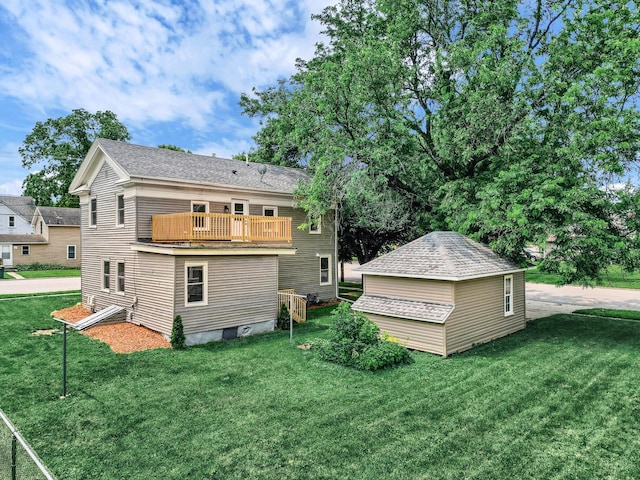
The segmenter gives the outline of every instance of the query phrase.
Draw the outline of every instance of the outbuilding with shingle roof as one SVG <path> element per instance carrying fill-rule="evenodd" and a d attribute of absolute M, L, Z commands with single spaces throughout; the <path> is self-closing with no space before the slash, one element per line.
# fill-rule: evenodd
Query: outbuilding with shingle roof
<path fill-rule="evenodd" d="M 455 232 L 433 232 L 359 267 L 358 271 L 362 273 L 364 294 L 353 306 L 354 310 L 363 312 L 385 332 L 393 336 L 410 348 L 446 356 L 512 333 L 525 327 L 525 292 L 524 269 L 494 253 L 490 248 Z"/>

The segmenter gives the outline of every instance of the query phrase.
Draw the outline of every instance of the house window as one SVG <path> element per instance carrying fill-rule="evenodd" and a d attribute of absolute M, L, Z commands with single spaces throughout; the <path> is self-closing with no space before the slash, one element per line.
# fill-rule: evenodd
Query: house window
<path fill-rule="evenodd" d="M 95 197 L 90 199 L 90 210 L 89 225 L 92 226 L 96 226 L 97 224 L 97 197 L 96 199 Z"/>
<path fill-rule="evenodd" d="M 119 193 L 116 197 L 116 225 L 120 226 L 124 226 L 125 222 L 124 199 L 124 195 Z"/>
<path fill-rule="evenodd" d="M 110 261 L 106 260 L 103 260 L 103 270 L 102 275 L 103 279 L 102 284 L 102 289 L 106 291 L 109 291 L 110 285 Z"/>
<path fill-rule="evenodd" d="M 263 209 L 263 216 L 273 217 L 277 217 L 278 215 L 278 207 L 264 206 Z"/>
<path fill-rule="evenodd" d="M 331 278 L 331 256 L 327 255 L 328 256 L 320 256 L 320 285 L 329 285 L 332 283 Z"/>
<path fill-rule="evenodd" d="M 8 219 L 8 227 L 12 228 L 15 227 L 15 216 L 9 216 Z"/>
<path fill-rule="evenodd" d="M 321 229 L 322 217 L 320 217 L 316 220 L 312 221 L 309 225 L 309 233 L 312 234 L 321 234 Z"/>
<path fill-rule="evenodd" d="M 43 222 L 41 221 L 39 221 L 39 227 L 40 233 L 42 236 L 43 232 Z"/>
<path fill-rule="evenodd" d="M 67 245 L 67 259 L 71 260 L 76 259 L 76 246 L 74 245 Z"/>
<path fill-rule="evenodd" d="M 207 264 L 191 264 L 187 263 L 185 266 L 185 306 L 196 305 L 207 305 Z"/>
<path fill-rule="evenodd" d="M 193 215 L 193 228 L 201 230 L 208 229 L 208 219 L 206 215 L 209 211 L 209 203 L 199 202 L 192 202 L 192 212 L 195 214 L 203 214 L 201 215 Z"/>
<path fill-rule="evenodd" d="M 504 315 L 508 316 L 513 314 L 513 275 L 506 275 L 504 278 Z"/>
<path fill-rule="evenodd" d="M 30 246 L 28 245 L 23 245 L 21 251 L 22 249 L 22 255 L 26 256 L 30 255 Z"/>
<path fill-rule="evenodd" d="M 124 293 L 125 289 L 125 266 L 124 262 L 117 262 L 117 270 L 116 287 L 116 291 L 119 293 Z"/>

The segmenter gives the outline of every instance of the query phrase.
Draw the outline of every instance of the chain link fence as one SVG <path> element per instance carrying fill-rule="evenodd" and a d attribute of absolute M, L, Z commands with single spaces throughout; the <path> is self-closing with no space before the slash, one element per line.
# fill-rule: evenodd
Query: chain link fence
<path fill-rule="evenodd" d="M 0 410 L 0 480 L 40 480 L 44 479 L 51 480 L 55 480 L 29 445 L 11 423 L 2 410 Z"/>

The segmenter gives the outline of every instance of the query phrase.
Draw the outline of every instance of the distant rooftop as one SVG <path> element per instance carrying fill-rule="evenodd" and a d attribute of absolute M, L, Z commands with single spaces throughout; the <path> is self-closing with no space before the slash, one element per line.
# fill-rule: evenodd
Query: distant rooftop
<path fill-rule="evenodd" d="M 29 196 L 18 196 L 0 195 L 0 204 L 3 204 L 22 217 L 27 221 L 31 223 L 36 207 L 35 202 L 33 198 Z"/>
<path fill-rule="evenodd" d="M 37 207 L 38 210 L 43 218 L 44 222 L 49 226 L 80 226 L 80 208 L 52 207 Z"/>
<path fill-rule="evenodd" d="M 486 245 L 474 241 L 456 232 L 432 232 L 369 262 L 359 267 L 356 271 L 365 274 L 394 276 L 457 281 L 524 270 L 514 263 L 497 255 Z"/>
<path fill-rule="evenodd" d="M 143 146 L 100 138 L 95 141 L 110 159 L 117 163 L 132 178 L 138 178 L 211 184 L 287 193 L 292 193 L 298 185 L 309 180 L 309 176 L 304 170 L 273 165 L 264 165 L 266 172 L 262 175 L 258 168 L 261 164 L 242 161 L 175 151 L 167 149 Z"/>

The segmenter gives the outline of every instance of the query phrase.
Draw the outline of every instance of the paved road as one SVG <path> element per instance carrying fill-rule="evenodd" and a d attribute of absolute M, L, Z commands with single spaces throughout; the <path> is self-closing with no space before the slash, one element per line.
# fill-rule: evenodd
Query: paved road
<path fill-rule="evenodd" d="M 640 290 L 598 287 L 594 288 L 586 288 L 571 286 L 557 287 L 553 285 L 526 283 L 526 295 L 527 319 L 533 319 L 551 315 L 557 313 L 569 313 L 580 308 L 608 308 L 632 310 L 640 310 Z M 345 264 L 345 281 L 361 282 L 361 275 L 352 271 L 358 267 L 357 263 Z"/>
<path fill-rule="evenodd" d="M 15 294 L 34 293 L 57 292 L 75 290 L 80 290 L 81 281 L 80 277 L 62 277 L 58 278 L 48 278 L 26 279 L 19 280 L 15 279 L 8 280 L 6 279 L 0 280 L 0 294 Z"/>

